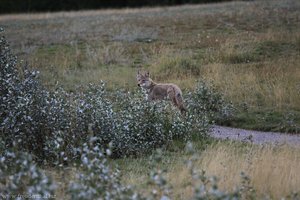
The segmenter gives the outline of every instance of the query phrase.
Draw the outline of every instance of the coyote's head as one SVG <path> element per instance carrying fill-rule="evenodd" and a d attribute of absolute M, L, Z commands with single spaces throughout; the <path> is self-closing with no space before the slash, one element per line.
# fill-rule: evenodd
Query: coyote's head
<path fill-rule="evenodd" d="M 151 81 L 149 72 L 145 72 L 144 74 L 140 73 L 140 71 L 138 71 L 137 75 L 136 79 L 137 77 L 137 84 L 138 86 L 143 88 L 145 89 L 149 89 L 150 85 L 151 87 L 152 79 Z"/>

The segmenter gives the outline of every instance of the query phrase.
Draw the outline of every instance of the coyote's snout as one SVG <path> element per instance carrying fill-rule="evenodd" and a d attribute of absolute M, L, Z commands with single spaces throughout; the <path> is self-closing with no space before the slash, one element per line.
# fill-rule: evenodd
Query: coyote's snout
<path fill-rule="evenodd" d="M 160 83 L 155 83 L 150 77 L 149 71 L 143 74 L 138 71 L 137 76 L 137 85 L 147 90 L 148 96 L 148 100 L 160 100 L 167 99 L 171 100 L 174 105 L 175 106 L 183 113 L 187 111 L 184 105 L 182 96 L 182 92 L 180 88 L 176 85 L 172 83 L 168 83 L 164 84 Z"/>

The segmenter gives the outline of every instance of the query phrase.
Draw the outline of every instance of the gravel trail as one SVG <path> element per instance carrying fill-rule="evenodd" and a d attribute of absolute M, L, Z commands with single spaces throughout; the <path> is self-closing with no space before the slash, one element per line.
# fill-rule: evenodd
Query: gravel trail
<path fill-rule="evenodd" d="M 281 133 L 271 132 L 267 132 L 248 130 L 220 126 L 214 125 L 210 131 L 210 135 L 215 138 L 224 139 L 238 140 L 241 141 L 252 142 L 256 144 L 264 144 L 268 143 L 281 145 L 279 144 L 287 144 L 300 147 L 300 135 L 292 134 Z"/>

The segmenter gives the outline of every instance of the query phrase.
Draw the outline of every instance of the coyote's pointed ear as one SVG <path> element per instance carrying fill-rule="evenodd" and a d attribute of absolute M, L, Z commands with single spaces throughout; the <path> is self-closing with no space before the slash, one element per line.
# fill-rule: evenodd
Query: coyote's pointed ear
<path fill-rule="evenodd" d="M 145 77 L 148 77 L 149 79 L 150 75 L 149 71 L 145 73 Z"/>

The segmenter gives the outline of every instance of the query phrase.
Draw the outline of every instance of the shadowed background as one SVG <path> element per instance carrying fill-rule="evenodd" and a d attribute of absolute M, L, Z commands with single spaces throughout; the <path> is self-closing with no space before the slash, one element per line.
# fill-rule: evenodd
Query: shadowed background
<path fill-rule="evenodd" d="M 107 8 L 114 8 L 133 7 L 156 6 L 178 5 L 187 4 L 201 3 L 220 2 L 227 0 L 53 0 L 0 0 L 0 13 L 29 12 L 36 12 L 55 11 L 59 11 L 64 10 L 62 11 L 75 10 L 81 10 Z"/>

